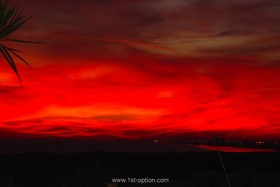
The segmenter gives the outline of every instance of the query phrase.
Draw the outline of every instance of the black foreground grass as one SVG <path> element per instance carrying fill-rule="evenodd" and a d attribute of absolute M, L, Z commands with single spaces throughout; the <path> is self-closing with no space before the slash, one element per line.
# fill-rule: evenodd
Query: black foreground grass
<path fill-rule="evenodd" d="M 64 153 L 60 154 L 56 153 L 36 153 L 14 154 L 0 154 L 0 186 L 7 187 L 70 187 L 105 187 L 108 182 L 113 178 L 168 178 L 171 182 L 164 184 L 149 184 L 152 186 L 227 186 L 222 167 L 220 163 L 216 152 L 208 152 L 200 153 L 196 152 L 176 153 L 125 153 L 90 152 L 86 153 Z M 270 186 L 268 187 L 280 186 L 280 153 L 221 153 L 223 157 L 226 168 L 232 181 L 233 186 Z M 119 186 L 148 186 L 148 184 L 119 184 Z"/>

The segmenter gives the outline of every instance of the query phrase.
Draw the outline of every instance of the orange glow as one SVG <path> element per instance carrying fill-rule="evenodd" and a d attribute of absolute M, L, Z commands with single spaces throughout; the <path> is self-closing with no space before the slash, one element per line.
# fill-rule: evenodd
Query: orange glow
<path fill-rule="evenodd" d="M 279 120 L 280 88 L 279 69 L 254 66 L 244 62 L 230 62 L 226 65 L 220 65 L 217 60 L 212 62 L 206 61 L 198 62 L 186 59 L 183 63 L 174 62 L 164 63 L 159 60 L 137 57 L 133 64 L 130 59 L 126 62 L 117 60 L 102 62 L 96 61 L 66 66 L 66 61 L 60 64 L 38 67 L 32 71 L 19 66 L 23 79 L 23 88 L 19 87 L 13 74 L 9 71 L 5 71 L 1 80 L 0 127 L 3 131 L 33 137 L 44 137 L 48 136 L 63 137 L 91 137 L 95 138 L 110 137 L 116 137 L 130 139 L 138 139 L 161 136 L 207 133 L 217 133 L 221 136 L 232 138 L 277 138 L 280 132 Z M 174 67 L 172 63 L 178 63 Z"/>
<path fill-rule="evenodd" d="M 23 88 L 19 87 L 17 78 L 4 60 L 0 57 L 0 138 L 5 137 L 49 137 L 68 138 L 79 137 L 103 139 L 112 137 L 131 140 L 156 139 L 172 136 L 197 136 L 208 137 L 219 136 L 231 139 L 280 139 L 280 77 L 279 28 L 275 26 L 280 20 L 276 2 L 235 1 L 184 1 L 180 0 L 166 1 L 94 1 L 88 0 L 67 2 L 50 0 L 21 0 L 24 15 L 33 17 L 10 37 L 10 38 L 42 42 L 44 45 L 30 45 L 8 41 L 0 41 L 9 47 L 26 52 L 22 55 L 34 69 L 31 70 L 16 62 L 22 80 Z"/>

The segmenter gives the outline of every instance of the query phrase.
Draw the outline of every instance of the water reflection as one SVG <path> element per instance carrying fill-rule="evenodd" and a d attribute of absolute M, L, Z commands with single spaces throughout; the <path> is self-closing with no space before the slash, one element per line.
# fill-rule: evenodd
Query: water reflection
<path fill-rule="evenodd" d="M 196 145 L 197 148 L 206 150 L 211 151 L 215 151 L 217 150 L 223 152 L 278 152 L 275 150 L 271 149 L 267 149 L 251 148 L 236 147 L 232 147 L 220 146 L 219 147 L 207 145 Z"/>

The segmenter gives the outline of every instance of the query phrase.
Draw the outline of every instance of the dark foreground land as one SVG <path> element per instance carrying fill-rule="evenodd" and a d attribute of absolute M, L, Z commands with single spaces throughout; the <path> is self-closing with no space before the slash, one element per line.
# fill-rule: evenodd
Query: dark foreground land
<path fill-rule="evenodd" d="M 164 178 L 168 178 L 170 182 L 161 184 L 151 183 L 142 184 L 138 183 L 119 183 L 118 187 L 127 186 L 178 186 L 217 187 L 228 186 L 217 152 L 197 152 L 175 153 L 110 153 L 102 152 L 94 153 L 89 152 L 87 153 L 75 153 L 71 154 L 67 153 L 60 154 L 56 153 L 36 153 L 14 154 L 0 154 L 0 187 L 101 187 L 106 187 L 108 182 L 111 182 L 112 178 L 130 178 L 141 179 L 148 178 L 153 179 Z M 280 187 L 280 153 L 221 153 L 226 168 L 233 187 L 245 186 L 248 187 L 254 186 L 267 187 Z"/>

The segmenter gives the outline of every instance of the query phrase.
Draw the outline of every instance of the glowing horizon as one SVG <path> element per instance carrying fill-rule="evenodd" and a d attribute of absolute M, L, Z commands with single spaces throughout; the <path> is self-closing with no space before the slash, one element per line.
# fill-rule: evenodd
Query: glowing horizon
<path fill-rule="evenodd" d="M 275 27 L 275 20 L 280 15 L 273 11 L 277 3 L 261 1 L 254 2 L 248 1 L 222 2 L 217 0 L 209 2 L 188 2 L 177 0 L 168 3 L 163 1 L 136 1 L 130 2 L 125 0 L 100 2 L 87 0 L 82 3 L 73 0 L 65 7 L 62 2 L 24 0 L 22 4 L 25 14 L 33 14 L 32 18 L 13 38 L 21 37 L 27 40 L 40 41 L 46 44 L 38 46 L 15 45 L 19 49 L 24 48 L 25 55 L 34 70 L 27 69 L 23 64 L 18 64 L 23 86 L 20 88 L 16 77 L 1 57 L 0 82 L 0 137 L 39 137 L 55 137 L 62 138 L 89 137 L 100 139 L 111 137 L 131 140 L 170 136 L 199 135 L 203 137 L 215 135 L 233 139 L 238 138 L 250 139 L 254 138 L 269 139 L 279 139 L 280 127 L 279 28 Z M 83 13 L 77 17 L 77 10 Z M 41 11 L 40 7 L 48 7 Z"/>

